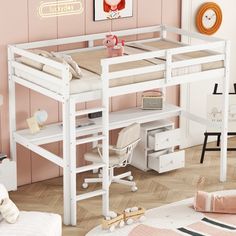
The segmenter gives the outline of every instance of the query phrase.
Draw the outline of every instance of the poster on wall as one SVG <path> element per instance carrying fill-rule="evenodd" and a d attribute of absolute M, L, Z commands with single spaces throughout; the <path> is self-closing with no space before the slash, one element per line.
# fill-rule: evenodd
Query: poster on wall
<path fill-rule="evenodd" d="M 132 17 L 133 15 L 133 0 L 94 0 L 94 21 L 98 21 L 110 19 L 116 19 L 128 17 Z"/>
<path fill-rule="evenodd" d="M 223 114 L 222 113 L 222 104 L 223 98 L 222 100 L 222 95 L 208 95 L 207 100 L 207 118 L 211 123 L 211 124 L 207 129 L 208 132 L 221 132 Z M 229 132 L 236 132 L 236 95 L 230 95 L 229 99 L 228 116 L 229 114 L 228 121 L 228 128 Z"/>

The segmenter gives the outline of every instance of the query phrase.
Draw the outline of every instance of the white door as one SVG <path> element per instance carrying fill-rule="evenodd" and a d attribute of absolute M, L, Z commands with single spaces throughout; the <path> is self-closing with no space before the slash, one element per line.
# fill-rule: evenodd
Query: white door
<path fill-rule="evenodd" d="M 186 110 L 194 114 L 200 115 L 202 117 L 207 118 L 207 96 L 212 94 L 215 83 L 220 82 L 216 80 L 208 81 L 204 81 L 188 84 L 190 85 L 182 85 L 181 88 L 180 102 L 182 107 Z M 231 66 L 230 70 L 231 78 L 230 87 L 233 92 L 233 81 L 236 82 L 236 29 L 235 31 L 236 13 L 235 11 L 236 7 L 236 0 L 215 0 L 215 2 L 220 5 L 223 13 L 223 20 L 222 25 L 220 29 L 214 36 L 221 38 L 227 39 L 231 39 Z M 180 126 L 185 134 L 185 141 L 181 147 L 184 148 L 197 145 L 202 144 L 204 136 L 203 135 L 206 129 L 206 127 L 192 121 L 187 120 L 184 118 L 180 118 Z M 209 1 L 203 0 L 182 0 L 182 28 L 188 30 L 193 31 L 197 31 L 195 24 L 195 20 L 197 11 L 200 6 L 204 3 Z M 195 43 L 195 41 L 192 41 L 188 38 L 182 38 L 183 42 L 187 42 Z M 219 89 L 221 91 L 221 85 Z"/>

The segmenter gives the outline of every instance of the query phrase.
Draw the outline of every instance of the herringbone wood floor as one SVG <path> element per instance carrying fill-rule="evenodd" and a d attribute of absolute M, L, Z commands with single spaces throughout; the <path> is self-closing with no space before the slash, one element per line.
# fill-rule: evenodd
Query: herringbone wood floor
<path fill-rule="evenodd" d="M 219 152 L 208 152 L 206 155 L 204 165 L 199 164 L 201 146 L 199 146 L 186 150 L 186 168 L 164 174 L 159 174 L 153 171 L 145 173 L 134 168 L 128 167 L 132 172 L 139 189 L 136 193 L 132 193 L 128 187 L 115 184 L 112 184 L 110 190 L 110 206 L 112 210 L 118 212 L 128 207 L 137 206 L 142 206 L 148 209 L 187 198 L 192 197 L 196 191 L 199 178 L 204 177 L 206 182 L 201 185 L 201 190 L 212 191 L 236 188 L 236 153 L 229 152 L 228 173 L 228 181 L 225 183 L 219 183 Z M 16 203 L 21 210 L 33 210 L 53 212 L 63 215 L 62 182 L 62 177 L 26 186 L 20 187 L 18 191 L 11 193 L 11 197 Z M 77 208 L 78 216 L 78 223 L 77 227 L 63 227 L 63 236 L 83 236 L 91 229 L 100 223 L 101 219 L 101 197 L 90 199 L 79 203 Z M 80 187 L 84 176 L 78 176 L 78 192 L 84 191 Z M 90 191 L 100 187 L 98 185 L 88 187 Z M 236 140 L 231 140 L 231 145 L 235 145 Z M 92 175 L 88 173 L 86 176 Z"/>

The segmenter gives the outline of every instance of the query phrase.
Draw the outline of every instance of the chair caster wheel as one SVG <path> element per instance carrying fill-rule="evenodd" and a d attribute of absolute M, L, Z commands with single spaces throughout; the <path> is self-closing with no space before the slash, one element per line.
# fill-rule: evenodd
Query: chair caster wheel
<path fill-rule="evenodd" d="M 128 179 L 130 181 L 132 181 L 134 179 L 133 176 L 129 176 Z"/>
<path fill-rule="evenodd" d="M 87 189 L 88 187 L 88 183 L 83 183 L 82 186 L 83 189 Z"/>
<path fill-rule="evenodd" d="M 137 186 L 132 186 L 131 190 L 132 192 L 136 192 L 138 190 Z"/>

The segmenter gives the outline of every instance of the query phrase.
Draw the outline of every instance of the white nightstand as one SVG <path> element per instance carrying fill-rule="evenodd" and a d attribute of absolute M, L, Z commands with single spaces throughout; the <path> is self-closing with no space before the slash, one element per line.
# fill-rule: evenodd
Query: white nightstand
<path fill-rule="evenodd" d="M 182 137 L 180 129 L 175 129 L 173 122 L 166 120 L 160 120 L 158 121 L 146 123 L 141 125 L 141 140 L 140 142 L 134 151 L 132 162 L 131 164 L 140 170 L 147 171 L 151 169 L 158 171 L 156 172 L 162 173 L 184 167 L 185 165 L 185 151 L 175 151 L 175 147 L 181 144 Z"/>

